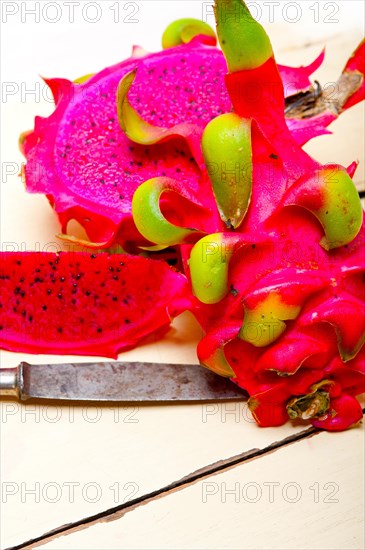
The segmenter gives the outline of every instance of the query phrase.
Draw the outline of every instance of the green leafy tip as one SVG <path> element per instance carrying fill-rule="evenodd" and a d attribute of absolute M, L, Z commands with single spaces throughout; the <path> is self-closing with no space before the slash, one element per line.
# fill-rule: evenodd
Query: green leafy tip
<path fill-rule="evenodd" d="M 206 23 L 200 20 L 191 18 L 182 18 L 184 19 L 179 19 L 171 23 L 164 32 L 162 38 L 162 45 L 163 49 L 171 48 L 183 44 L 189 43 L 195 36 L 202 35 L 212 38 L 212 43 L 215 44 L 216 40 L 216 36 L 212 28 Z"/>
<path fill-rule="evenodd" d="M 352 180 L 344 168 L 338 165 L 329 164 L 318 170 L 310 177 L 299 180 L 288 192 L 283 201 L 284 206 L 297 205 L 309 210 L 321 223 L 325 234 L 320 243 L 324 249 L 328 250 L 346 245 L 354 239 L 360 230 L 363 218 L 363 212 L 358 192 Z"/>
<path fill-rule="evenodd" d="M 158 127 L 146 122 L 130 104 L 127 96 L 136 76 L 137 68 L 123 77 L 119 83 L 117 93 L 117 111 L 119 123 L 122 130 L 129 139 L 136 143 L 144 145 L 153 145 L 169 139 L 178 137 L 184 139 L 191 151 L 194 158 L 199 166 L 203 163 L 200 144 L 201 134 L 200 128 L 196 125 L 183 122 L 175 125 L 169 128 Z"/>
<path fill-rule="evenodd" d="M 271 43 L 264 29 L 251 15 L 245 3 L 241 0 L 215 0 L 214 9 L 217 27 L 218 38 L 228 65 L 229 73 L 245 70 L 254 69 L 264 64 L 273 54 Z"/>
<path fill-rule="evenodd" d="M 220 376 L 232 378 L 235 377 L 235 374 L 228 362 L 225 356 L 223 347 L 221 348 L 217 348 L 211 356 L 200 363 L 203 367 L 207 368 L 213 372 L 214 372 Z"/>
<path fill-rule="evenodd" d="M 79 77 L 73 81 L 76 84 L 82 84 L 84 83 L 93 77 L 95 73 L 92 73 Z"/>
<path fill-rule="evenodd" d="M 252 157 L 251 134 L 251 121 L 240 117 L 233 113 L 227 113 L 219 116 L 212 120 L 205 128 L 202 139 L 202 147 L 205 163 L 217 203 L 221 218 L 228 228 L 236 228 L 240 226 L 247 211 L 250 202 L 252 189 Z"/>
<path fill-rule="evenodd" d="M 166 136 L 167 129 L 156 127 L 144 121 L 129 103 L 127 95 L 135 79 L 137 70 L 135 69 L 123 77 L 119 83 L 117 93 L 117 111 L 119 123 L 121 128 L 127 137 L 136 143 L 147 145 L 151 145 L 156 143 Z"/>
<path fill-rule="evenodd" d="M 204 237 L 195 244 L 191 252 L 189 263 L 193 292 L 200 301 L 206 304 L 212 304 L 217 303 L 224 298 L 228 291 L 228 274 L 229 262 L 235 246 L 241 239 L 238 235 L 231 234 L 215 233 Z"/>
<path fill-rule="evenodd" d="M 164 216 L 160 208 L 160 199 L 162 194 L 167 191 L 177 191 L 176 181 L 165 177 L 157 177 L 146 181 L 138 187 L 134 194 L 132 202 L 132 210 L 133 218 L 137 228 L 143 237 L 152 242 L 162 246 L 170 246 L 183 243 L 188 237 L 196 232 L 196 230 L 179 227 L 169 222 Z"/>
<path fill-rule="evenodd" d="M 286 329 L 286 325 L 285 320 L 295 319 L 298 315 L 300 311 L 300 307 L 284 303 L 279 294 L 271 293 L 258 303 L 254 309 L 245 308 L 244 321 L 239 333 L 239 337 L 243 340 L 250 343 L 256 347 L 264 347 L 274 342 Z"/>

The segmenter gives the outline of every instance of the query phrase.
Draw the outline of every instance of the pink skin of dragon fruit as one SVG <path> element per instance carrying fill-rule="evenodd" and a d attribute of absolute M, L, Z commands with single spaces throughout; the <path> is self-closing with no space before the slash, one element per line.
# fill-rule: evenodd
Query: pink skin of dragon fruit
<path fill-rule="evenodd" d="M 119 352 L 134 347 L 149 335 L 161 336 L 169 327 L 171 319 L 189 307 L 187 283 L 185 277 L 171 268 L 164 262 L 120 254 L 48 253 L 25 252 L 21 253 L 2 253 L 0 271 L 1 287 L 0 310 L 0 346 L 4 349 L 29 353 L 43 353 L 106 356 L 116 358 Z"/>
<path fill-rule="evenodd" d="M 132 197 L 138 186 L 155 175 L 178 179 L 182 188 L 188 189 L 190 202 L 200 204 L 201 197 L 205 195 L 214 203 L 209 183 L 203 178 L 193 154 L 183 138 L 176 137 L 154 146 L 134 144 L 125 136 L 118 124 L 115 99 L 117 87 L 122 77 L 137 68 L 137 75 L 129 94 L 130 103 L 146 121 L 156 126 L 172 128 L 179 124 L 194 125 L 198 133 L 198 142 L 205 125 L 218 114 L 231 111 L 232 105 L 224 84 L 226 63 L 221 51 L 212 44 L 212 38 L 197 36 L 188 43 L 153 54 L 145 54 L 135 48 L 132 57 L 93 76 L 81 85 L 62 79 L 47 79 L 56 103 L 56 111 L 48 118 L 36 117 L 34 131 L 23 136 L 21 147 L 27 159 L 25 170 L 27 192 L 46 194 L 59 217 L 62 234 L 66 234 L 68 222 L 74 219 L 84 227 L 92 244 L 105 248 L 116 242 L 132 252 L 137 252 L 136 246 L 152 244 L 140 235 L 134 223 L 131 212 Z M 309 75 L 323 62 L 323 51 L 309 67 L 280 67 L 288 95 L 310 87 Z M 179 213 L 180 225 L 194 227 L 196 215 L 194 205 Z M 176 204 L 176 196 L 166 194 L 164 208 L 172 220 Z"/>

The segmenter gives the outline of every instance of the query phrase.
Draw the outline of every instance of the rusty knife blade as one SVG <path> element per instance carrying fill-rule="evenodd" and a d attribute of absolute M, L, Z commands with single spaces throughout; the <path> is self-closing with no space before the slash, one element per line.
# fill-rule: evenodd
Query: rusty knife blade
<path fill-rule="evenodd" d="M 248 395 L 228 379 L 217 375 L 199 365 L 166 364 L 138 362 L 118 362 L 51 364 L 31 365 L 24 362 L 15 369 L 1 369 L 2 387 L 1 395 L 17 395 L 22 401 L 30 398 L 64 400 L 106 402 L 162 402 L 234 400 L 244 400 Z M 16 371 L 13 382 L 9 381 L 10 371 Z M 17 392 L 9 390 L 16 386 Z M 8 375 L 5 383 L 4 371 Z"/>

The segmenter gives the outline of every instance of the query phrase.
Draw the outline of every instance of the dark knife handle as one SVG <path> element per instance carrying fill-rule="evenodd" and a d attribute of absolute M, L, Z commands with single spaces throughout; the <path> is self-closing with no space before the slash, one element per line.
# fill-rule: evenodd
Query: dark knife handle
<path fill-rule="evenodd" d="M 22 382 L 22 364 L 14 368 L 0 369 L 0 396 L 16 397 L 20 398 L 21 394 Z"/>

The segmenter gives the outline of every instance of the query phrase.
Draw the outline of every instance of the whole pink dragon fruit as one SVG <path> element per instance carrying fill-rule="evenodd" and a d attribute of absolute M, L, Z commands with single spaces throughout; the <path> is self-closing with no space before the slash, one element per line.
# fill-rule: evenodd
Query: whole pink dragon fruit
<path fill-rule="evenodd" d="M 238 177 L 232 177 L 225 166 L 209 174 L 223 220 L 237 231 L 204 237 L 192 248 L 188 262 L 195 295 L 208 306 L 198 306 L 197 316 L 206 327 L 206 337 L 199 343 L 198 352 L 202 364 L 231 377 L 250 392 L 249 405 L 258 423 L 263 426 L 278 425 L 290 418 L 310 419 L 315 426 L 333 430 L 343 429 L 362 419 L 362 409 L 354 396 L 364 391 L 364 354 L 360 351 L 363 346 L 365 331 L 364 300 L 364 236 L 363 215 L 358 195 L 350 177 L 354 165 L 348 169 L 332 164 L 321 166 L 301 150 L 284 117 L 284 98 L 282 85 L 269 40 L 264 30 L 251 18 L 247 9 L 241 2 L 233 0 L 224 4 L 242 9 L 242 17 L 226 17 L 220 2 L 216 2 L 218 36 L 227 59 L 229 72 L 225 80 L 236 113 L 218 117 L 205 128 L 202 143 L 205 160 L 217 159 L 241 168 Z M 363 59 L 363 43 L 343 73 L 353 83 L 353 88 L 344 100 L 345 106 L 364 95 L 364 78 L 354 66 L 354 59 Z M 254 98 L 247 92 L 254 87 L 261 92 Z"/>
<path fill-rule="evenodd" d="M 136 49 L 132 58 L 79 84 L 57 79 L 50 81 L 57 107 L 50 119 L 36 119 L 35 129 L 20 139 L 27 161 L 25 172 L 28 191 L 45 193 L 57 212 L 65 239 L 69 220 L 75 219 L 84 226 L 90 239 L 89 246 L 107 247 L 116 242 L 133 252 L 146 247 L 152 253 L 172 245 L 180 250 L 185 272 L 191 282 L 194 299 L 185 290 L 185 303 L 177 291 L 178 303 L 193 310 L 206 334 L 197 348 L 201 364 L 232 379 L 250 393 L 249 405 L 260 426 L 278 425 L 290 418 L 310 419 L 315 426 L 338 431 L 358 422 L 363 414 L 355 396 L 364 391 L 364 274 L 362 209 L 352 179 L 357 163 L 346 168 L 333 164 L 322 166 L 306 154 L 300 147 L 311 138 L 326 132 L 326 126 L 344 110 L 364 98 L 364 43 L 355 51 L 340 77 L 335 101 L 311 86 L 308 77 L 322 61 L 322 54 L 310 67 L 297 69 L 276 66 L 269 38 L 241 0 L 215 1 L 218 36 L 224 53 L 216 48 L 214 35 L 206 26 L 188 19 L 169 26 L 163 38 L 167 51 L 149 56 Z M 291 97 L 283 98 L 290 86 Z"/>

